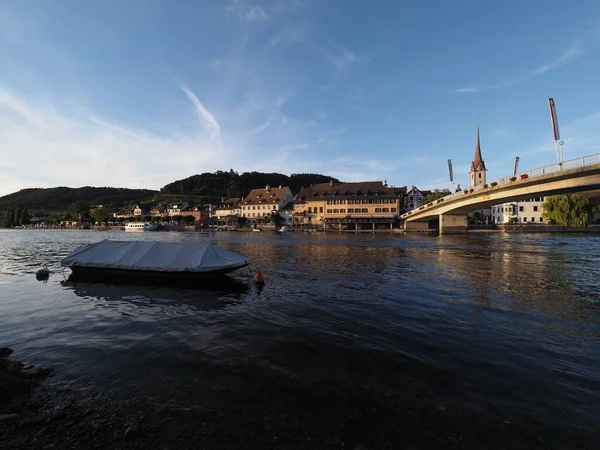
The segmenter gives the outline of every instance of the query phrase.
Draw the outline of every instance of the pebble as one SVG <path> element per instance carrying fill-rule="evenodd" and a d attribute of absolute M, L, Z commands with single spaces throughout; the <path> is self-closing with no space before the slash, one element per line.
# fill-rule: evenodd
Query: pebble
<path fill-rule="evenodd" d="M 128 427 L 125 432 L 124 435 L 125 438 L 130 438 L 135 434 L 136 434 L 138 430 L 138 426 L 135 424 L 133 424 Z"/>

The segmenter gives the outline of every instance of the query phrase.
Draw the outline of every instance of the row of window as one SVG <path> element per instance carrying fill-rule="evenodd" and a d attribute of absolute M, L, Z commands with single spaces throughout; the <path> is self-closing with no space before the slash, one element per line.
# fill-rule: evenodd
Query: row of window
<path fill-rule="evenodd" d="M 526 217 L 521 217 L 521 222 L 527 223 L 528 222 L 528 218 Z M 500 215 L 496 218 L 496 222 L 501 223 L 502 220 Z M 530 222 L 535 223 L 536 221 L 536 217 L 531 217 L 529 221 Z M 543 217 L 539 217 L 539 222 L 543 222 L 544 221 Z"/>
<path fill-rule="evenodd" d="M 369 212 L 368 208 L 350 208 L 346 209 L 327 209 L 327 214 L 344 214 L 347 212 L 348 214 L 359 213 L 367 213 Z M 390 213 L 388 212 L 397 213 L 397 208 L 375 208 L 375 213 Z"/>
<path fill-rule="evenodd" d="M 497 207 L 494 208 L 494 212 L 500 213 L 501 212 L 507 213 L 514 214 L 514 204 L 513 206 Z M 537 206 L 533 206 L 533 212 L 537 212 L 539 211 L 539 207 Z M 519 206 L 519 212 L 524 212 L 524 206 Z"/>
<path fill-rule="evenodd" d="M 345 199 L 337 200 L 327 200 L 327 205 L 334 205 L 357 204 L 395 204 L 397 200 L 393 199 L 389 199 L 385 198 L 383 199 L 355 199 L 343 200 Z"/>
<path fill-rule="evenodd" d="M 247 206 L 242 206 L 243 210 L 262 210 L 260 209 L 267 210 L 275 210 L 277 207 L 277 205 L 260 205 L 256 206 L 251 206 L 253 207 Z"/>
<path fill-rule="evenodd" d="M 318 213 L 323 213 L 323 207 L 308 207 L 308 213 L 315 213 L 320 212 Z M 320 211 L 317 211 L 318 210 Z"/>

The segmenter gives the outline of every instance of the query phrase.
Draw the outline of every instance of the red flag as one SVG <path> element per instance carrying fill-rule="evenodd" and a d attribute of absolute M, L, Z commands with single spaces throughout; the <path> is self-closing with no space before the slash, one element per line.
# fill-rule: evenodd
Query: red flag
<path fill-rule="evenodd" d="M 548 100 L 549 104 L 551 119 L 553 130 L 554 136 L 554 140 L 556 141 L 560 140 L 560 136 L 559 132 L 557 115 L 556 110 L 555 103 L 553 98 L 549 98 Z"/>

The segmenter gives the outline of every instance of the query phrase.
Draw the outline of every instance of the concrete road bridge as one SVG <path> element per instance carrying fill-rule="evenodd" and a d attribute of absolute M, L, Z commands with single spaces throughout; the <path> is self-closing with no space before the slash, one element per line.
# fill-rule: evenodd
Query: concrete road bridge
<path fill-rule="evenodd" d="M 573 159 L 562 163 L 547 166 L 499 179 L 482 185 L 470 187 L 417 208 L 402 215 L 405 230 L 416 229 L 428 229 L 430 221 L 439 220 L 439 233 L 467 233 L 467 215 L 474 211 L 509 202 L 526 200 L 531 198 L 570 193 L 588 191 L 600 188 L 600 153 L 594 155 Z"/>

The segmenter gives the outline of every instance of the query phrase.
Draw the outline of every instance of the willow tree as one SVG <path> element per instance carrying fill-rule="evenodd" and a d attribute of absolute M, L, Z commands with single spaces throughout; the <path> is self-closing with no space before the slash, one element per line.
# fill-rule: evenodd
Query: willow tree
<path fill-rule="evenodd" d="M 590 221 L 592 214 L 597 210 L 597 206 L 592 205 L 587 198 L 577 194 L 570 194 L 566 195 L 560 195 L 548 197 L 543 205 L 543 217 L 551 223 L 567 226 L 582 228 L 587 227 Z"/>

